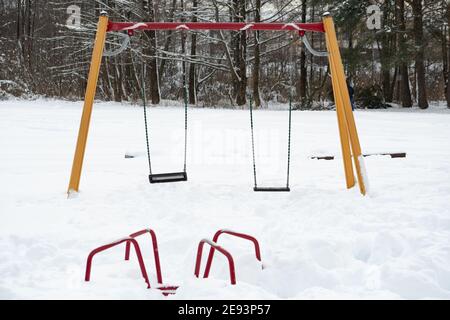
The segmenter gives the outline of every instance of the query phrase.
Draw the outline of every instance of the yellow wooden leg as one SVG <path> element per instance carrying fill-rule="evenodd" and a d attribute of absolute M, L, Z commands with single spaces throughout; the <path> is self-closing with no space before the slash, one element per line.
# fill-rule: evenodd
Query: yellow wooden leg
<path fill-rule="evenodd" d="M 92 109 L 96 91 L 102 57 L 104 48 L 108 22 L 108 17 L 105 15 L 101 15 L 99 19 L 95 41 L 92 56 L 88 79 L 83 109 L 76 147 L 72 168 L 70 180 L 68 189 L 68 193 L 73 192 L 78 192 L 83 162 L 86 146 Z"/>
<path fill-rule="evenodd" d="M 338 122 L 342 154 L 343 158 L 346 181 L 347 188 L 352 188 L 355 184 L 355 178 L 352 163 L 351 152 L 350 147 L 348 130 L 344 112 L 343 109 L 342 95 L 340 93 L 336 79 L 335 74 L 336 76 L 335 66 L 332 59 L 329 60 L 330 65 L 332 84 Z"/>
<path fill-rule="evenodd" d="M 332 75 L 333 79 L 333 91 L 338 90 L 340 93 L 344 118 L 346 123 L 355 165 L 360 190 L 361 194 L 366 195 L 366 174 L 361 173 L 365 167 L 363 161 L 364 161 L 361 153 L 361 149 L 350 101 L 345 75 L 338 44 L 333 20 L 330 15 L 325 15 L 323 19 L 324 27 L 326 35 L 326 39 L 330 63 L 334 72 Z M 340 112 L 338 110 L 338 118 Z"/>

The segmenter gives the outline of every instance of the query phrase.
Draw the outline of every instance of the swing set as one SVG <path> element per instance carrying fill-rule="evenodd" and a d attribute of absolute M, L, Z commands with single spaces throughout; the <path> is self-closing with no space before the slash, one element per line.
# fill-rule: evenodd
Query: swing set
<path fill-rule="evenodd" d="M 99 18 L 92 56 L 79 131 L 68 189 L 68 193 L 78 192 L 93 106 L 102 58 L 104 56 L 112 56 L 124 51 L 130 42 L 130 38 L 136 31 L 149 30 L 173 30 L 194 31 L 199 30 L 260 31 L 285 31 L 297 32 L 308 50 L 314 55 L 328 57 L 331 73 L 332 85 L 336 108 L 343 161 L 347 188 L 353 188 L 357 182 L 362 195 L 366 194 L 367 185 L 364 162 L 351 105 L 333 19 L 329 13 L 324 13 L 322 22 L 314 23 L 261 23 L 239 22 L 142 22 L 138 23 L 128 22 L 110 22 L 106 12 L 102 12 Z M 187 145 L 187 102 L 186 81 L 183 88 L 185 121 L 184 132 L 184 161 L 183 170 L 179 172 L 161 173 L 154 174 L 152 170 L 149 133 L 148 116 L 145 89 L 145 65 L 142 61 L 141 81 L 148 163 L 149 167 L 149 183 L 157 183 L 187 181 L 186 163 Z M 289 93 L 289 104 L 287 168 L 287 178 L 286 185 L 282 187 L 259 187 L 257 183 L 257 177 L 255 153 L 253 106 L 250 98 L 250 114 L 254 183 L 254 191 L 282 192 L 290 191 L 289 182 L 290 160 L 292 99 Z M 327 52 L 320 52 L 313 49 L 305 36 L 305 32 L 312 32 L 325 33 Z M 109 31 L 123 38 L 123 42 L 117 50 L 105 51 L 106 35 Z M 354 164 L 356 171 L 356 179 L 353 166 Z"/>

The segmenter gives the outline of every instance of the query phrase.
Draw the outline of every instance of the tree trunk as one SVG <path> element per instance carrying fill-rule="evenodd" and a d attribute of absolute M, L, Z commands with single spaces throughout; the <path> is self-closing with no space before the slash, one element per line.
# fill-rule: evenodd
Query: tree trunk
<path fill-rule="evenodd" d="M 448 105 L 448 95 L 447 97 L 448 90 L 449 78 L 448 80 L 449 74 L 449 72 L 448 67 L 449 69 L 448 61 L 449 63 L 448 54 L 447 33 L 447 27 L 443 26 L 442 30 L 441 39 L 442 62 L 443 68 L 443 76 L 445 87 L 445 92 L 447 103 Z"/>
<path fill-rule="evenodd" d="M 261 107 L 260 84 L 260 42 L 259 44 L 260 32 L 255 30 L 254 35 L 254 42 L 255 40 L 254 49 L 254 54 L 253 77 L 253 93 L 255 108 Z M 255 22 L 261 22 L 261 0 L 255 0 Z"/>
<path fill-rule="evenodd" d="M 383 70 L 382 73 L 382 85 L 383 89 L 384 97 L 385 102 L 392 102 L 393 96 L 393 91 L 391 85 L 391 74 L 390 70 Z"/>
<path fill-rule="evenodd" d="M 122 88 L 122 83 L 123 79 L 120 68 L 119 56 L 115 56 L 112 60 L 113 60 L 112 67 L 113 72 L 114 88 L 114 101 L 119 102 L 123 101 L 122 100 L 123 95 Z"/>
<path fill-rule="evenodd" d="M 408 54 L 406 48 L 406 28 L 404 14 L 404 0 L 397 0 L 397 22 L 399 30 L 398 35 L 398 48 L 400 55 L 400 60 L 399 67 L 398 71 L 399 75 L 400 94 L 402 105 L 405 108 L 412 107 L 411 91 L 410 90 L 408 70 Z"/>
<path fill-rule="evenodd" d="M 447 44 L 447 76 L 446 91 L 446 95 L 447 107 L 450 108 L 450 77 L 449 73 L 450 65 L 450 41 L 447 41 L 446 46 Z M 443 34 L 446 38 L 448 33 L 449 37 L 450 37 L 450 3 L 448 0 L 447 3 L 446 14 L 447 22 L 447 26 L 446 31 L 448 32 Z"/>
<path fill-rule="evenodd" d="M 384 100 L 387 102 L 392 102 L 393 96 L 393 92 L 391 84 L 391 42 L 389 38 L 391 35 L 383 35 L 382 44 L 380 55 L 381 65 L 381 78 Z"/>
<path fill-rule="evenodd" d="M 33 41 L 32 36 L 32 17 L 33 13 L 31 0 L 27 0 L 26 5 L 26 55 L 26 59 L 28 67 L 28 72 L 30 72 L 30 76 L 32 77 L 32 42 Z"/>
<path fill-rule="evenodd" d="M 18 0 L 17 3 L 17 19 L 16 34 L 16 38 L 19 42 L 21 38 L 21 29 L 22 31 L 21 22 L 21 17 L 22 7 L 21 9 L 22 4 L 22 0 Z"/>
<path fill-rule="evenodd" d="M 187 93 L 187 71 L 186 58 L 185 60 L 186 54 L 186 43 L 187 37 L 186 33 L 183 29 L 181 32 L 181 52 L 183 57 L 182 64 L 182 91 L 183 103 L 187 103 L 187 98 L 188 100 Z M 183 12 L 185 12 L 185 9 L 184 0 L 181 0 L 181 7 Z M 182 23 L 186 22 L 184 16 L 181 20 Z"/>
<path fill-rule="evenodd" d="M 196 65 L 192 61 L 189 65 L 189 102 L 192 106 L 197 104 L 197 82 Z M 191 34 L 191 49 L 190 53 L 191 57 L 191 60 L 195 59 L 197 47 L 197 36 L 195 32 Z M 197 8 L 198 2 L 197 0 L 193 0 L 192 5 L 192 11 L 193 13 L 192 18 L 192 22 L 197 22 Z"/>
<path fill-rule="evenodd" d="M 384 99 L 387 102 L 392 102 L 393 95 L 393 91 L 391 85 L 392 54 L 393 38 L 391 32 L 386 32 L 386 31 L 381 34 L 381 48 L 379 45 L 381 68 L 381 81 Z M 393 23 L 392 18 L 392 14 L 395 10 L 395 6 L 392 5 L 391 2 L 385 2 L 385 8 L 383 16 L 383 25 L 385 29 L 390 28 Z"/>
<path fill-rule="evenodd" d="M 152 104 L 159 104 L 160 102 L 159 77 L 158 72 L 158 68 L 156 54 L 156 46 L 157 48 L 156 32 L 153 30 L 146 30 L 145 33 L 149 40 L 149 44 L 146 50 L 146 53 L 149 57 L 149 61 L 147 65 L 147 75 L 149 79 L 150 83 L 150 92 L 151 100 Z M 149 22 L 155 22 L 155 13 L 153 0 L 143 0 L 143 8 Z"/>
<path fill-rule="evenodd" d="M 423 19 L 422 4 L 422 0 L 413 0 L 412 5 L 413 12 L 414 18 L 414 31 L 416 51 L 415 56 L 415 65 L 417 76 L 418 104 L 421 109 L 425 109 L 428 108 L 428 105 L 426 89 L 425 68 L 424 63 L 424 49 L 423 26 Z"/>
<path fill-rule="evenodd" d="M 306 99 L 307 95 L 307 77 L 306 56 L 305 46 L 303 43 L 301 47 L 300 58 L 300 76 L 298 89 L 299 99 L 300 101 L 304 101 Z M 306 22 L 307 8 L 307 2 L 306 0 L 302 0 L 302 5 L 301 22 L 304 23 Z M 305 36 L 306 38 L 306 33 Z"/>
<path fill-rule="evenodd" d="M 104 63 L 101 64 L 101 68 L 102 72 L 101 73 L 100 72 L 102 81 L 104 94 L 106 99 L 110 101 L 111 99 L 112 101 L 113 93 L 109 71 L 110 59 L 111 58 L 105 57 Z M 85 81 L 81 81 L 81 96 L 83 96 L 86 84 Z"/>
<path fill-rule="evenodd" d="M 164 52 L 169 51 L 173 36 L 173 32 L 174 31 L 171 30 L 167 31 L 167 35 L 166 40 L 164 44 Z M 160 64 L 158 73 L 161 78 L 162 76 L 163 78 L 167 59 L 164 59 L 164 54 L 163 53 L 162 58 Z M 172 0 L 172 7 L 169 15 L 168 22 L 173 22 L 173 20 L 176 8 L 177 0 Z"/>
<path fill-rule="evenodd" d="M 313 95 L 313 91 L 318 92 L 313 88 L 322 88 L 323 86 L 322 75 L 323 71 L 322 67 L 320 70 L 317 78 L 317 82 L 316 82 L 315 73 L 316 73 L 314 69 L 315 61 L 314 55 L 310 54 L 309 57 L 309 76 L 307 82 L 307 90 L 309 84 L 309 93 L 307 93 L 308 99 L 312 100 L 319 97 L 322 93 L 315 96 Z M 315 1 L 309 3 L 310 13 L 310 17 L 309 21 L 312 22 L 316 21 L 316 16 Z M 316 37 L 314 32 L 311 32 L 309 36 L 310 36 L 310 42 L 312 47 L 315 48 L 315 41 Z M 320 40 L 318 44 L 323 44 Z M 317 87 L 313 84 L 317 83 Z M 308 69 L 308 65 L 306 68 Z M 324 48 L 319 48 L 322 49 Z M 305 53 L 306 55 L 306 50 Z"/>
<path fill-rule="evenodd" d="M 235 64 L 238 69 L 237 71 L 239 78 L 236 82 L 234 86 L 235 92 L 234 92 L 236 104 L 239 106 L 242 106 L 246 104 L 246 90 L 247 86 L 246 65 L 246 51 L 247 47 L 246 38 L 246 30 L 241 30 L 243 31 L 239 31 L 236 37 L 234 49 L 234 56 Z M 246 0 L 234 0 L 234 22 L 244 22 L 246 15 Z"/>

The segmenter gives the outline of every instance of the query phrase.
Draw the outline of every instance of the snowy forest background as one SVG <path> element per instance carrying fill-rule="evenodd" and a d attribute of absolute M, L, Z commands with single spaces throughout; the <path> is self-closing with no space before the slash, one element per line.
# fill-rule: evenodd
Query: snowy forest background
<path fill-rule="evenodd" d="M 323 12 L 330 11 L 335 20 L 347 75 L 354 85 L 357 105 L 370 108 L 382 107 L 390 103 L 397 103 L 404 107 L 416 105 L 426 109 L 431 101 L 445 100 L 450 107 L 450 89 L 448 85 L 450 58 L 450 44 L 449 37 L 450 7 L 447 0 L 387 0 L 383 1 L 351 0 L 107 0 L 54 1 L 32 0 L 0 0 L 0 98 L 6 99 L 12 96 L 30 97 L 36 95 L 72 99 L 83 99 L 96 24 L 101 10 L 106 10 L 113 21 L 193 21 L 320 22 Z M 181 100 L 185 92 L 190 104 L 202 107 L 244 107 L 251 95 L 257 107 L 265 105 L 267 101 L 286 102 L 291 94 L 297 108 L 320 108 L 333 99 L 326 58 L 312 56 L 293 32 L 230 32 L 146 31 L 136 33 L 131 39 L 131 46 L 120 55 L 104 58 L 98 88 L 98 99 L 117 101 L 136 101 L 140 99 L 142 86 L 141 77 L 143 62 L 146 69 L 145 83 L 148 99 L 158 105 L 162 99 Z M 382 13 L 380 30 L 369 30 L 366 23 L 368 17 L 367 6 L 378 4 Z M 72 5 L 81 7 L 81 28 L 66 28 L 67 8 Z M 324 35 L 306 33 L 314 49 L 325 51 Z M 110 34 L 107 40 L 109 48 L 117 46 L 118 38 Z"/>

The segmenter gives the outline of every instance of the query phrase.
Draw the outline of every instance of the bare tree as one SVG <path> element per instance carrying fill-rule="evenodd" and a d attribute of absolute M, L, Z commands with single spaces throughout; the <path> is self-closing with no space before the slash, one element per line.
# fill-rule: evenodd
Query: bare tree
<path fill-rule="evenodd" d="M 416 79 L 417 83 L 418 97 L 418 104 L 421 109 L 425 109 L 428 108 L 427 94 L 426 87 L 425 71 L 424 58 L 424 48 L 423 23 L 422 0 L 413 0 L 412 3 L 414 27 L 414 36 L 416 49 L 415 58 Z"/>
<path fill-rule="evenodd" d="M 152 104 L 159 104 L 160 102 L 159 78 L 158 71 L 157 59 L 156 55 L 157 43 L 156 32 L 153 30 L 146 30 L 145 33 L 148 38 L 149 43 L 146 49 L 146 54 L 149 58 L 148 67 L 148 76 L 150 83 L 150 91 Z M 147 21 L 151 22 L 155 21 L 155 10 L 153 0 L 143 0 L 143 8 Z"/>
<path fill-rule="evenodd" d="M 447 61 L 446 66 L 447 64 L 446 76 L 444 76 L 444 77 L 446 81 L 446 90 L 445 94 L 447 103 L 447 107 L 450 108 L 450 74 L 449 76 L 450 69 L 450 41 L 446 42 Z M 447 24 L 446 29 L 444 26 L 444 31 L 443 36 L 446 40 L 447 38 L 447 34 L 450 38 L 450 2 L 446 0 L 446 10 L 445 8 Z"/>
<path fill-rule="evenodd" d="M 247 34 L 246 30 L 242 30 L 237 32 L 234 38 L 233 55 L 235 64 L 237 69 L 236 71 L 237 77 L 234 78 L 234 92 L 236 104 L 239 106 L 242 106 L 246 104 L 246 92 L 247 84 L 246 65 L 247 43 Z M 233 0 L 232 16 L 234 22 L 244 22 L 246 17 L 246 0 Z"/>
<path fill-rule="evenodd" d="M 255 108 L 261 107 L 260 83 L 261 54 L 260 45 L 260 32 L 255 30 L 254 35 L 254 51 L 253 74 L 253 96 L 255 104 Z M 262 7 L 261 0 L 255 0 L 255 23 L 261 22 L 261 9 Z"/>
<path fill-rule="evenodd" d="M 195 62 L 191 61 L 189 65 L 189 103 L 193 105 L 197 105 L 197 73 L 196 66 Z M 191 60 L 194 60 L 197 53 L 197 34 L 192 32 L 191 37 L 191 49 L 190 53 L 191 57 Z M 198 1 L 196 0 L 192 0 L 192 22 L 196 22 L 198 21 L 197 17 Z"/>
<path fill-rule="evenodd" d="M 336 0 L 179 0 L 148 0 L 136 1 L 114 0 L 41 1 L 35 0 L 0 0 L 0 94 L 38 94 L 71 98 L 83 98 L 100 10 L 106 10 L 111 21 L 169 21 L 218 22 L 233 21 L 246 22 L 320 22 L 320 13 L 326 10 L 333 12 L 339 39 L 344 41 L 343 60 L 354 81 L 357 93 L 376 101 L 381 87 L 386 101 L 391 101 L 392 89 L 396 89 L 394 99 L 406 107 L 412 106 L 412 90 L 417 91 L 419 105 L 425 108 L 429 100 L 447 99 L 450 106 L 450 51 L 449 28 L 445 21 L 450 22 L 448 0 L 348 0 L 343 2 Z M 179 99 L 180 93 L 181 71 L 186 75 L 190 103 L 211 106 L 227 104 L 243 106 L 246 102 L 247 86 L 250 86 L 257 107 L 265 100 L 287 101 L 288 95 L 287 84 L 295 69 L 296 97 L 316 101 L 328 98 L 329 88 L 327 60 L 313 57 L 297 47 L 294 53 L 287 49 L 291 44 L 289 32 L 246 31 L 183 31 L 149 31 L 136 31 L 128 49 L 117 56 L 103 59 L 96 98 L 116 101 L 135 100 L 141 95 L 141 60 L 146 63 L 146 79 L 149 101 L 159 103 L 161 94 L 168 99 Z M 366 6 L 368 2 L 380 4 L 386 28 L 376 34 L 380 56 L 370 49 L 373 39 L 365 26 Z M 66 28 L 67 5 L 78 4 L 82 12 L 82 28 Z M 318 50 L 325 50 L 324 35 L 307 33 L 311 43 Z M 107 50 L 119 46 L 121 37 L 107 33 Z M 247 79 L 247 71 L 251 71 L 251 79 Z M 382 67 L 370 69 L 370 65 Z"/>
<path fill-rule="evenodd" d="M 397 10 L 397 17 L 396 17 L 398 28 L 397 38 L 398 44 L 400 62 L 399 65 L 400 91 L 402 106 L 406 108 L 408 107 L 412 107 L 411 91 L 410 90 L 408 70 L 408 57 L 406 43 L 406 36 L 405 13 L 404 0 L 396 0 Z"/>
<path fill-rule="evenodd" d="M 307 78 L 306 55 L 306 51 L 303 43 L 301 47 L 300 58 L 300 68 L 299 66 L 300 77 L 299 81 L 298 90 L 299 99 L 302 101 L 306 100 L 307 94 Z M 301 9 L 301 22 L 304 23 L 306 22 L 307 12 L 307 0 L 302 0 Z"/>

